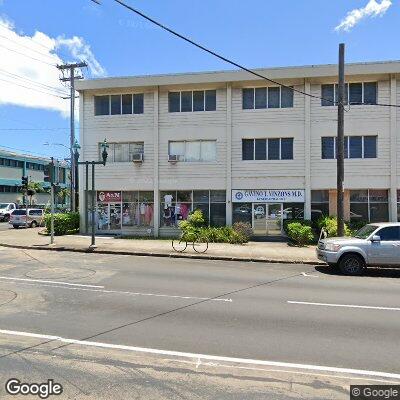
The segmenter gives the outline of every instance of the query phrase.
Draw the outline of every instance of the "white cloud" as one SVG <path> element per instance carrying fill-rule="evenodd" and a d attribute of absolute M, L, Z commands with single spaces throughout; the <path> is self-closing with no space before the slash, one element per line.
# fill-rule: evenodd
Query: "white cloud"
<path fill-rule="evenodd" d="M 71 37 L 73 38 L 58 37 L 56 41 L 56 49 L 60 48 L 64 46 L 68 49 L 75 59 L 83 60 L 87 62 L 94 76 L 104 76 L 106 73 L 105 69 L 99 63 L 92 52 L 90 46 L 85 42 L 83 38 L 77 36 Z"/>
<path fill-rule="evenodd" d="M 392 4 L 392 0 L 381 0 L 379 4 L 376 0 L 369 0 L 366 6 L 362 8 L 354 9 L 348 13 L 345 17 L 335 29 L 337 31 L 343 30 L 344 31 L 349 31 L 363 19 L 370 17 L 371 18 L 379 16 L 383 16 Z"/>
<path fill-rule="evenodd" d="M 83 60 L 87 61 L 91 72 L 96 76 L 101 76 L 105 74 L 105 70 L 96 59 L 89 47 L 81 37 L 66 38 L 62 37 L 53 38 L 38 30 L 31 36 L 17 32 L 12 22 L 0 15 L 0 104 L 7 104 L 58 111 L 64 116 L 69 116 L 69 100 L 60 98 L 69 95 L 69 90 L 60 81 L 60 72 L 55 66 L 63 63 Z M 62 59 L 57 53 L 62 50 L 66 50 L 62 53 L 67 53 L 69 60 Z"/>

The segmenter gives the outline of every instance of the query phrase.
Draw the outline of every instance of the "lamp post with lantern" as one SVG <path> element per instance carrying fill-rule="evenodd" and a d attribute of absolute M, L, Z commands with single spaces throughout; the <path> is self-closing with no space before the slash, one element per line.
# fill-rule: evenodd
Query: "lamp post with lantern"
<path fill-rule="evenodd" d="M 91 213 L 91 243 L 90 248 L 93 249 L 96 247 L 95 242 L 95 165 L 104 165 L 105 167 L 108 155 L 107 148 L 109 147 L 105 138 L 101 145 L 102 153 L 101 151 L 102 161 L 85 161 L 79 162 L 79 150 L 81 147 L 76 140 L 73 146 L 74 154 L 74 158 L 77 165 L 85 165 L 86 178 L 85 203 L 85 229 L 88 234 L 88 199 L 89 177 L 89 165 L 93 166 L 91 172 L 92 173 L 91 192 L 91 202 L 92 206 Z"/>

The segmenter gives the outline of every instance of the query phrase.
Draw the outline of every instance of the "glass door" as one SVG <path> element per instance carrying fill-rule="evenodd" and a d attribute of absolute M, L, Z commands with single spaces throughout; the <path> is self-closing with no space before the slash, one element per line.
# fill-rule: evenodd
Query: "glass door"
<path fill-rule="evenodd" d="M 120 230 L 121 228 L 121 203 L 110 203 L 109 206 L 109 229 L 112 230 Z"/>
<path fill-rule="evenodd" d="M 109 205 L 107 204 L 99 203 L 97 206 L 97 230 L 101 231 L 108 230 L 109 228 Z"/>
<path fill-rule="evenodd" d="M 253 231 L 254 235 L 264 236 L 267 234 L 266 219 L 267 204 L 253 203 L 253 210 L 252 214 L 253 224 Z"/>
<path fill-rule="evenodd" d="M 267 235 L 272 236 L 280 236 L 282 233 L 282 215 L 283 209 L 282 211 L 283 205 L 281 204 L 268 204 L 266 216 Z"/>

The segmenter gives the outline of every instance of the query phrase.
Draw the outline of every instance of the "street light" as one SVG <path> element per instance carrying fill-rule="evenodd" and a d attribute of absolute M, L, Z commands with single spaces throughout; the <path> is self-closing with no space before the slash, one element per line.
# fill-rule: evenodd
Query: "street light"
<path fill-rule="evenodd" d="M 77 177 L 76 179 L 77 174 L 72 171 L 73 163 L 71 159 L 70 167 L 71 165 L 70 178 L 70 203 L 71 211 L 74 211 L 75 206 L 77 198 L 77 195 L 78 185 L 76 181 Z M 65 148 L 70 152 L 71 150 L 67 145 L 60 143 L 54 143 L 44 142 L 43 145 L 48 146 L 61 146 Z M 75 171 L 77 171 L 77 167 L 75 165 Z M 75 182 L 74 179 L 74 174 L 75 176 Z"/>
<path fill-rule="evenodd" d="M 93 165 L 92 166 L 92 179 L 91 202 L 92 206 L 91 213 L 91 221 L 92 225 L 91 234 L 91 243 L 90 248 L 93 249 L 96 247 L 95 242 L 95 165 L 101 165 L 105 166 L 108 156 L 107 148 L 109 147 L 106 140 L 106 139 L 101 143 L 102 153 L 102 161 L 87 161 L 79 162 L 79 150 L 81 147 L 76 140 L 73 146 L 74 159 L 76 165 L 85 165 L 86 169 L 86 180 L 85 203 L 85 214 L 86 228 L 86 232 L 88 232 L 88 200 L 87 196 L 88 190 L 88 174 L 89 164 Z"/>

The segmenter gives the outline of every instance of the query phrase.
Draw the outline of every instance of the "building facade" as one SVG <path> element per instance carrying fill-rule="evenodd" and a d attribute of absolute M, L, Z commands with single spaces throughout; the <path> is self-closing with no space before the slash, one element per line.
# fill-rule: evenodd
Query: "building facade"
<path fill-rule="evenodd" d="M 283 219 L 298 218 L 313 219 L 336 213 L 336 160 L 337 108 L 335 104 L 337 88 L 337 65 L 323 65 L 256 70 L 261 74 L 288 87 L 278 86 L 241 71 L 218 72 L 84 80 L 76 84 L 80 94 L 80 134 L 82 149 L 81 161 L 100 160 L 99 144 L 107 137 L 109 156 L 106 167 L 98 166 L 96 170 L 96 227 L 101 232 L 170 236 L 177 232 L 177 224 L 195 209 L 201 209 L 210 225 L 229 225 L 237 221 L 248 221 L 257 235 L 276 235 L 281 232 Z M 400 112 L 394 107 L 381 106 L 377 104 L 400 104 L 400 62 L 355 63 L 346 66 L 346 81 L 347 103 L 345 117 L 345 218 L 351 221 L 398 221 L 400 216 Z M 84 172 L 80 169 L 80 199 L 84 199 Z M 85 201 L 80 201 L 80 211 L 85 216 Z M 82 230 L 86 219 L 82 218 Z"/>
<path fill-rule="evenodd" d="M 30 182 L 36 182 L 41 184 L 44 189 L 49 188 L 49 183 L 45 181 L 45 166 L 51 162 L 50 158 L 41 157 L 9 151 L 0 148 L 0 203 L 8 203 L 12 202 L 22 205 L 24 200 L 23 195 L 21 191 L 22 177 L 27 176 Z M 58 171 L 60 184 L 61 187 L 68 187 L 69 177 L 69 168 L 66 162 L 62 162 Z M 27 200 L 33 205 L 45 206 L 50 200 L 50 195 L 47 193 L 36 193 L 32 198 Z M 68 199 L 59 199 L 59 204 L 64 204 Z"/>

